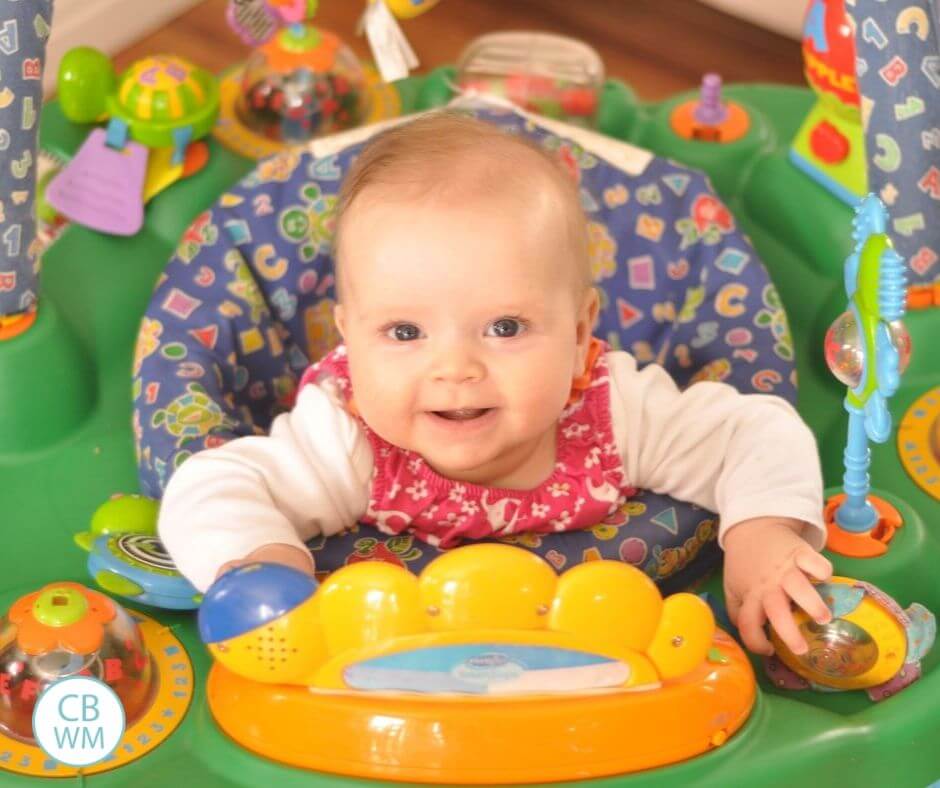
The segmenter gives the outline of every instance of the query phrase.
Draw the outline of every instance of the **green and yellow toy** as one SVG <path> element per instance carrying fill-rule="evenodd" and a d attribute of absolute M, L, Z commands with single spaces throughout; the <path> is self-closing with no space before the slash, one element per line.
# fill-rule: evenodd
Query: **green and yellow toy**
<path fill-rule="evenodd" d="M 63 111 L 72 122 L 86 123 L 109 119 L 109 142 L 128 138 L 151 148 L 173 147 L 175 158 L 180 158 L 189 142 L 202 138 L 210 132 L 216 120 L 219 104 L 218 82 L 214 75 L 181 57 L 173 55 L 150 56 L 137 61 L 118 77 L 106 55 L 91 47 L 78 47 L 68 52 L 62 60 L 59 71 L 59 94 Z"/>
<path fill-rule="evenodd" d="M 60 98 L 65 116 L 77 124 L 108 120 L 107 129 L 94 129 L 76 155 L 51 182 L 45 192 L 46 201 L 67 219 L 108 234 L 133 235 L 143 226 L 143 205 L 166 187 L 201 168 L 207 159 L 207 148 L 196 141 L 209 134 L 215 124 L 220 104 L 218 82 L 213 75 L 180 57 L 167 54 L 140 59 L 118 77 L 108 57 L 91 47 L 79 47 L 66 53 L 59 70 Z"/>

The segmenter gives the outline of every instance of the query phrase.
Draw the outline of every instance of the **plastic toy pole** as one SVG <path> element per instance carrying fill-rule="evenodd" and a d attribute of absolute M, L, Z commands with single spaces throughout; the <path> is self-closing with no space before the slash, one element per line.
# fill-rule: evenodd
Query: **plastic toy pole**
<path fill-rule="evenodd" d="M 870 465 L 870 451 L 864 425 L 864 412 L 846 402 L 846 409 L 849 414 L 847 443 L 844 455 L 845 472 L 843 478 L 843 486 L 846 496 L 845 500 L 836 512 L 836 522 L 844 529 L 855 532 L 868 532 L 875 526 L 878 520 L 878 514 L 868 499 L 870 477 L 868 472 Z"/>
<path fill-rule="evenodd" d="M 913 308 L 940 304 L 940 223 L 936 219 L 940 210 L 940 2 L 936 0 L 908 0 L 898 3 L 875 0 L 857 0 L 846 8 L 855 21 L 858 83 L 864 124 L 870 190 L 879 195 L 892 212 L 892 235 L 901 256 L 909 261 L 910 304 Z"/>
<path fill-rule="evenodd" d="M 24 332 L 34 321 L 38 287 L 38 256 L 35 210 L 37 144 L 42 97 L 42 77 L 46 46 L 51 25 L 54 0 L 0 0 L 0 137 L 0 342 Z"/>
<path fill-rule="evenodd" d="M 883 203 L 872 194 L 859 204 L 854 222 L 855 249 L 845 263 L 845 286 L 850 309 L 838 319 L 829 333 L 843 337 L 835 342 L 827 335 L 827 362 L 843 381 L 850 381 L 844 405 L 849 415 L 847 444 L 844 454 L 844 495 L 828 503 L 826 513 L 829 524 L 829 547 L 834 551 L 858 557 L 869 557 L 884 553 L 900 518 L 889 504 L 869 495 L 870 440 L 881 443 L 891 435 L 892 419 L 886 403 L 896 391 L 909 356 L 909 338 L 899 321 L 905 310 L 905 270 L 903 258 L 894 250 L 886 232 L 888 217 Z M 853 363 L 848 363 L 843 356 L 829 357 L 834 344 L 841 345 Z"/>

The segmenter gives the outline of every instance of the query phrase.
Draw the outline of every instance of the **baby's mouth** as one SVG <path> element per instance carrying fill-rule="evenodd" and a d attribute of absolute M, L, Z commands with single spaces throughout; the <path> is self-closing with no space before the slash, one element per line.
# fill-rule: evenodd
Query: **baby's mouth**
<path fill-rule="evenodd" d="M 441 411 L 432 411 L 435 415 L 449 420 L 462 421 L 471 420 L 479 417 L 489 412 L 490 408 L 479 408 L 475 409 L 467 408 L 462 409 Z"/>

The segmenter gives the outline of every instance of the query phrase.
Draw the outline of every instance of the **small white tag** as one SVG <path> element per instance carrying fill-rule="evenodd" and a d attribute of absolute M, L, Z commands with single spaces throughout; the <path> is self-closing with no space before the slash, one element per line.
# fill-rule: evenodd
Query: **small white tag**
<path fill-rule="evenodd" d="M 379 71 L 384 81 L 391 82 L 407 77 L 410 70 L 418 67 L 419 61 L 398 23 L 383 0 L 370 0 L 359 25 L 366 35 Z"/>

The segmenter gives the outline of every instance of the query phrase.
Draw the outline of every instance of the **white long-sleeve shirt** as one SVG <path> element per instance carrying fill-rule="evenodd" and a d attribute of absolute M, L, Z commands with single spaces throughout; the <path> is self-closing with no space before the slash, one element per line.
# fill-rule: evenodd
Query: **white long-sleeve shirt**
<path fill-rule="evenodd" d="M 613 433 L 628 484 L 691 502 L 720 515 L 719 544 L 731 526 L 756 516 L 792 517 L 807 524 L 802 534 L 818 550 L 825 543 L 821 473 L 814 437 L 793 408 L 778 396 L 740 393 L 725 383 L 699 382 L 681 392 L 664 368 L 652 363 L 640 371 L 629 352 L 608 352 Z M 317 535 L 332 535 L 355 523 L 367 511 L 373 462 L 371 445 L 359 422 L 346 411 L 340 394 L 313 383 L 302 388 L 292 411 L 275 418 L 269 436 L 245 437 L 194 455 L 175 472 L 166 489 L 159 515 L 158 534 L 181 572 L 202 592 L 211 584 L 223 563 L 242 558 L 263 545 L 281 543 L 304 549 L 304 542 Z"/>

